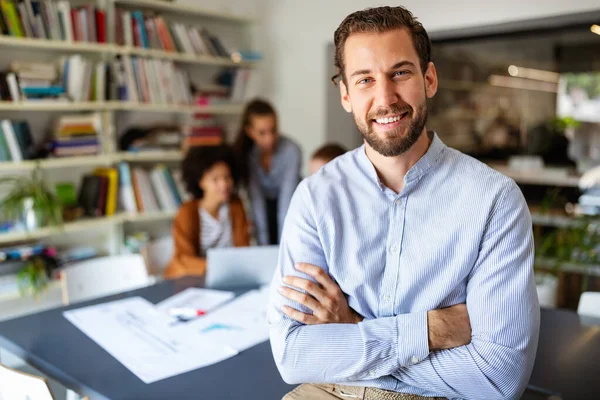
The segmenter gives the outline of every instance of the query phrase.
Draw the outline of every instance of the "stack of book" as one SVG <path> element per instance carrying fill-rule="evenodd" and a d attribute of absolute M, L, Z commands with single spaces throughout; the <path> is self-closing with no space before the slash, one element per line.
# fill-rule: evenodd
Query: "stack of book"
<path fill-rule="evenodd" d="M 6 162 L 11 161 L 18 162 L 23 160 L 32 159 L 34 156 L 33 142 L 32 137 L 28 123 L 25 121 L 0 120 L 0 162 Z"/>
<path fill-rule="evenodd" d="M 102 132 L 102 121 L 101 114 L 97 113 L 85 114 L 62 115 L 55 121 L 54 132 L 54 138 L 51 144 L 51 151 L 54 157 L 66 157 L 90 155 L 96 155 L 102 153 L 102 144 L 100 139 Z"/>
<path fill-rule="evenodd" d="M 116 213 L 119 185 L 119 176 L 117 168 L 97 168 L 93 173 L 84 175 L 79 191 L 78 198 L 78 203 L 83 209 L 84 215 L 90 217 L 112 216 Z"/>
<path fill-rule="evenodd" d="M 17 102 L 22 101 L 37 101 L 41 100 L 60 101 L 105 101 L 108 97 L 108 87 L 109 71 L 105 62 L 95 62 L 85 59 L 80 54 L 62 58 L 57 64 L 50 62 L 35 62 L 15 61 L 11 62 L 7 71 L 0 73 L 0 100 Z"/>
<path fill-rule="evenodd" d="M 63 87 L 58 78 L 58 72 L 55 64 L 40 62 L 12 61 L 5 72 L 0 72 L 0 95 L 2 100 L 11 100 L 16 102 L 22 100 L 55 99 L 63 97 L 65 92 Z"/>
<path fill-rule="evenodd" d="M 230 58 L 232 53 L 225 47 L 220 39 L 203 28 L 185 25 L 180 23 L 168 22 L 160 15 L 145 14 L 141 11 L 128 11 L 116 8 L 116 40 L 119 45 L 140 47 L 150 49 L 157 49 L 172 52 L 180 52 L 195 55 L 206 55 Z"/>
<path fill-rule="evenodd" d="M 223 128 L 218 123 L 214 116 L 210 115 L 197 113 L 192 117 L 191 121 L 182 127 L 183 133 L 182 151 L 187 151 L 190 147 L 199 146 L 211 146 L 223 144 Z"/>
<path fill-rule="evenodd" d="M 9 36 L 57 40 L 106 43 L 106 36 L 105 11 L 96 8 L 90 4 L 77 8 L 71 8 L 69 1 L 31 0 L 0 0 L 0 34 Z"/>
<path fill-rule="evenodd" d="M 230 102 L 230 98 L 231 88 L 226 85 L 212 84 L 203 83 L 199 84 L 196 84 L 196 90 L 194 98 L 195 100 L 195 104 L 202 105 L 208 105 L 225 104 Z"/>
<path fill-rule="evenodd" d="M 119 196 L 121 206 L 125 212 L 140 212 L 176 211 L 185 200 L 189 197 L 186 192 L 181 181 L 178 177 L 180 172 L 173 172 L 167 167 L 163 165 L 158 165 L 148 171 L 138 167 L 130 168 L 128 163 L 123 162 L 119 164 L 120 180 L 120 192 Z"/>
<path fill-rule="evenodd" d="M 171 61 L 124 56 L 115 59 L 114 69 L 116 78 L 118 100 L 157 104 L 192 104 L 192 99 L 190 82 L 186 73 L 180 69 Z"/>
<path fill-rule="evenodd" d="M 127 130 L 120 139 L 119 146 L 121 150 L 136 153 L 163 151 L 178 151 L 181 149 L 182 137 L 182 130 L 180 125 L 164 124 L 157 124 L 146 127 L 133 127 Z"/>
<path fill-rule="evenodd" d="M 63 58 L 60 62 L 60 70 L 62 78 L 62 83 L 68 98 L 72 101 L 103 101 L 109 99 L 109 69 L 106 62 L 96 62 L 77 54 Z"/>

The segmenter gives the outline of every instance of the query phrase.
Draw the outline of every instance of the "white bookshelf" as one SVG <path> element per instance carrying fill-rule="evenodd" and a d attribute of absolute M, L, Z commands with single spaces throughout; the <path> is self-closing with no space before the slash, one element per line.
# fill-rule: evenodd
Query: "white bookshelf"
<path fill-rule="evenodd" d="M 181 161 L 183 158 L 183 153 L 180 151 L 143 151 L 141 152 L 121 152 L 115 155 L 114 159 L 120 161 L 135 162 L 170 162 Z"/>
<path fill-rule="evenodd" d="M 36 101 L 14 102 L 4 101 L 0 101 L 0 111 L 25 111 L 58 112 L 97 111 L 128 111 L 172 113 L 181 113 L 185 114 L 196 113 L 202 113 L 222 115 L 233 115 L 240 114 L 243 109 L 243 105 L 239 104 L 221 104 L 206 106 L 167 104 L 139 103 L 118 101 L 98 102 Z"/>
<path fill-rule="evenodd" d="M 119 47 L 111 44 L 83 42 L 72 42 L 59 40 L 24 38 L 20 38 L 8 36 L 0 35 L 0 47 L 42 50 L 50 52 L 87 53 L 116 53 Z"/>
<path fill-rule="evenodd" d="M 173 219 L 176 215 L 176 211 L 159 211 L 157 212 L 140 213 L 132 214 L 124 214 L 122 218 L 123 222 L 127 223 L 146 222 L 154 222 L 169 221 Z"/>
<path fill-rule="evenodd" d="M 91 230 L 98 229 L 104 226 L 118 223 L 123 220 L 121 215 L 114 216 L 84 219 L 65 223 L 60 227 L 50 226 L 31 231 L 0 233 L 0 244 L 37 240 L 43 239 L 55 235 L 59 235 L 75 233 Z"/>
<path fill-rule="evenodd" d="M 105 153 L 100 155 L 42 159 L 17 162 L 0 162 L 0 174 L 8 175 L 14 172 L 30 171 L 39 166 L 49 184 L 64 181 L 78 182 L 82 175 L 91 168 L 102 166 L 112 166 L 122 161 L 145 164 L 142 167 L 150 167 L 155 163 L 180 162 L 184 155 L 179 151 L 157 151 L 133 153 L 116 151 L 119 133 L 130 124 L 152 123 L 160 120 L 184 122 L 193 114 L 213 114 L 217 116 L 238 116 L 243 110 L 243 104 L 217 104 L 206 106 L 171 104 L 156 104 L 125 102 L 112 100 L 99 102 L 31 101 L 16 102 L 0 101 L 0 119 L 29 120 L 35 143 L 54 116 L 62 113 L 97 112 L 102 114 L 102 140 Z M 212 76 L 218 67 L 231 67 L 256 68 L 261 61 L 247 61 L 229 58 L 116 45 L 115 40 L 115 7 L 161 13 L 170 21 L 202 25 L 223 39 L 225 44 L 247 48 L 251 43 L 248 29 L 253 20 L 245 16 L 203 8 L 200 1 L 189 1 L 185 4 L 155 0 L 92 0 L 88 2 L 104 9 L 107 24 L 106 37 L 108 43 L 71 42 L 58 40 L 21 38 L 0 35 L 0 57 L 6 66 L 11 60 L 54 60 L 64 55 L 80 53 L 88 59 L 110 63 L 119 55 L 124 55 L 172 61 L 189 74 L 191 78 L 202 79 Z M 125 235 L 138 230 L 163 232 L 176 215 L 176 211 L 160 211 L 149 213 L 128 213 L 118 212 L 115 216 L 84 219 L 66 223 L 61 227 L 45 227 L 29 232 L 16 232 L 0 233 L 0 245 L 41 241 L 55 244 L 62 242 L 80 245 L 99 245 L 110 254 L 117 254 L 123 251 Z M 0 296 L 0 301 L 13 307 Z M 82 2 L 76 1 L 71 6 L 78 6 Z"/>
<path fill-rule="evenodd" d="M 492 168 L 509 177 L 515 180 L 515 182 L 522 184 L 539 185 L 549 185 L 563 187 L 578 187 L 580 175 L 570 175 L 568 171 L 561 169 L 544 168 L 540 169 L 523 170 L 511 169 L 505 165 L 495 164 L 487 164 Z"/>
<path fill-rule="evenodd" d="M 562 228 L 576 227 L 580 225 L 580 222 L 573 218 L 568 216 L 545 214 L 537 213 L 531 213 L 532 222 L 534 225 L 543 226 Z"/>
<path fill-rule="evenodd" d="M 199 55 L 177 52 L 171 52 L 162 50 L 137 47 L 130 47 L 116 46 L 116 52 L 120 54 L 127 54 L 132 55 L 166 60 L 170 60 L 181 63 L 212 65 L 223 66 L 230 66 L 253 67 L 258 63 L 247 61 L 236 62 L 229 58 L 204 55 Z"/>
<path fill-rule="evenodd" d="M 202 7 L 179 4 L 175 2 L 171 2 L 155 0 L 113 0 L 113 4 L 121 6 L 126 6 L 132 8 L 150 9 L 156 11 L 168 13 L 207 18 L 240 23 L 251 23 L 253 20 L 244 16 L 240 16 L 228 13 L 210 10 Z"/>
<path fill-rule="evenodd" d="M 54 169 L 80 167 L 103 166 L 107 166 L 113 164 L 115 160 L 115 157 L 108 155 L 99 155 L 95 156 L 82 156 L 72 157 L 52 158 L 36 160 L 28 160 L 20 162 L 0 162 L 0 172 L 20 171 L 27 170 L 33 170 L 38 164 L 41 169 Z"/>
<path fill-rule="evenodd" d="M 110 108 L 110 107 L 108 102 L 80 102 L 58 101 L 50 101 L 44 100 L 36 101 L 33 100 L 29 101 L 12 102 L 8 101 L 0 101 L 0 111 L 28 111 L 51 112 L 67 112 L 90 111 L 102 111 Z"/>
<path fill-rule="evenodd" d="M 21 242 L 40 240 L 56 235 L 61 235 L 85 232 L 104 228 L 108 226 L 120 225 L 126 223 L 154 222 L 169 221 L 175 217 L 177 211 L 156 211 L 158 212 L 140 213 L 127 213 L 123 212 L 110 216 L 83 219 L 65 223 L 61 227 L 51 226 L 41 228 L 31 231 L 0 233 L 0 245 Z"/>
<path fill-rule="evenodd" d="M 180 151 L 144 151 L 140 152 L 122 152 L 111 154 L 104 154 L 93 156 L 81 156 L 41 159 L 39 160 L 30 160 L 19 162 L 0 162 L 0 173 L 32 170 L 37 166 L 44 170 L 67 168 L 77 168 L 101 166 L 109 166 L 121 161 L 134 162 L 151 162 L 155 163 L 168 162 L 175 162 L 183 160 L 183 153 Z"/>
<path fill-rule="evenodd" d="M 243 109 L 243 105 L 233 104 L 222 104 L 206 106 L 185 105 L 165 104 L 139 103 L 114 101 L 107 104 L 107 109 L 126 111 L 133 111 L 140 112 L 188 114 L 199 113 L 222 115 L 233 115 L 240 114 Z"/>

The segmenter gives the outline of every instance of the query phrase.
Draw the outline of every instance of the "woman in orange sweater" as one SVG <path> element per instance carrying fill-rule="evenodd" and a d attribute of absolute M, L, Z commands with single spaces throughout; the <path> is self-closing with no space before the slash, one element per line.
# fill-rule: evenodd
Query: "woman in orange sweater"
<path fill-rule="evenodd" d="M 183 204 L 179 210 L 173 224 L 174 256 L 164 274 L 167 280 L 187 275 L 204 276 L 206 272 L 206 250 L 213 247 L 249 246 L 249 228 L 242 202 L 234 193 L 235 184 L 237 179 L 233 153 L 228 146 L 218 146 L 214 147 L 194 147 L 189 150 L 182 164 L 183 179 L 188 191 L 193 195 L 194 199 Z"/>

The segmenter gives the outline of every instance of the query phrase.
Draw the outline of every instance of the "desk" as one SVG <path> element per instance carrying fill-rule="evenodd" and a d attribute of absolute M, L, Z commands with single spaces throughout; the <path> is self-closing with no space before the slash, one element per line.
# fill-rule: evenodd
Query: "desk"
<path fill-rule="evenodd" d="M 563 400 L 575 400 L 596 399 L 600 398 L 600 318 L 580 317 L 574 311 L 558 309 L 542 309 L 540 335 L 534 370 L 530 379 L 530 384 L 556 392 L 561 395 Z"/>
<path fill-rule="evenodd" d="M 80 304 L 48 311 L 0 323 L 0 345 L 24 359 L 38 369 L 69 387 L 89 396 L 92 400 L 101 399 L 120 400 L 211 399 L 236 399 L 278 400 L 293 387 L 282 382 L 273 360 L 269 343 L 265 342 L 241 353 L 237 356 L 209 367 L 196 370 L 152 384 L 146 385 L 71 324 L 62 315 L 62 311 L 102 302 L 139 295 L 154 303 L 158 302 L 188 287 L 203 285 L 201 279 L 184 278 L 174 281 L 166 281 L 150 287 Z M 559 393 L 564 400 L 574 400 L 600 398 L 600 319 L 582 318 L 572 311 L 543 309 L 541 315 L 541 331 L 536 362 L 530 384 Z"/>
<path fill-rule="evenodd" d="M 276 368 L 268 341 L 225 361 L 151 384 L 145 384 L 63 317 L 62 311 L 133 296 L 140 296 L 155 304 L 189 287 L 202 286 L 202 279 L 184 278 L 173 281 L 165 281 L 149 287 L 117 295 L 60 308 L 0 323 L 0 346 L 20 357 L 42 372 L 91 399 L 130 400 L 150 400 L 253 399 L 259 400 L 279 399 L 294 387 L 283 382 Z"/>

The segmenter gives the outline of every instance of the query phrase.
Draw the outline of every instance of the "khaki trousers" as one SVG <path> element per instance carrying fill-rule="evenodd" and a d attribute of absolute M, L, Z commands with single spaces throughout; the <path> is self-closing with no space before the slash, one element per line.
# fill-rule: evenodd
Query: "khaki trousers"
<path fill-rule="evenodd" d="M 446 399 L 437 397 L 426 397 L 410 394 L 399 393 L 380 389 L 365 387 L 357 387 L 328 384 L 304 384 L 299 386 L 291 392 L 286 395 L 282 400 L 372 400 L 418 400 L 422 399 L 439 400 Z"/>

